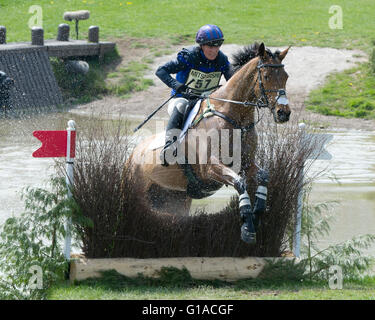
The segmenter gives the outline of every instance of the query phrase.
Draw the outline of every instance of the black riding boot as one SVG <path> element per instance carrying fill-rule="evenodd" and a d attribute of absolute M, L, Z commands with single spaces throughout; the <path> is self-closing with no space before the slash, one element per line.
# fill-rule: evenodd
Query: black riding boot
<path fill-rule="evenodd" d="M 165 145 L 161 151 L 160 153 L 160 157 L 161 163 L 164 167 L 169 165 L 166 159 L 166 153 L 168 149 L 173 150 L 172 153 L 176 158 L 177 154 L 177 145 L 178 135 L 177 137 L 176 132 L 177 128 L 180 131 L 182 127 L 183 122 L 184 114 L 179 112 L 177 108 L 175 107 L 173 111 L 170 119 L 167 126 L 166 131 L 166 140 Z"/>

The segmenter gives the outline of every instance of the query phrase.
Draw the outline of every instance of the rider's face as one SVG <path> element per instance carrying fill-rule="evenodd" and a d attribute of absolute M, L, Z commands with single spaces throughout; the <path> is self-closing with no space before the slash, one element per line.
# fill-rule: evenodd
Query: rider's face
<path fill-rule="evenodd" d="M 213 46 L 203 45 L 201 47 L 203 52 L 205 56 L 208 60 L 215 60 L 217 56 L 220 49 L 221 48 L 217 46 Z"/>

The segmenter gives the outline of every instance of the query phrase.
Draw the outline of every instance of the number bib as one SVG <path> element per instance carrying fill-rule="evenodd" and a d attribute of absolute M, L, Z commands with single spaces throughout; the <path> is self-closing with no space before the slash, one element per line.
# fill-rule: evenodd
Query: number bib
<path fill-rule="evenodd" d="M 186 83 L 188 83 L 192 81 L 187 87 L 191 88 L 194 93 L 198 93 L 199 94 L 213 89 L 219 85 L 220 80 L 222 73 L 220 72 L 213 72 L 207 73 L 193 69 L 190 72 L 187 80 Z"/>

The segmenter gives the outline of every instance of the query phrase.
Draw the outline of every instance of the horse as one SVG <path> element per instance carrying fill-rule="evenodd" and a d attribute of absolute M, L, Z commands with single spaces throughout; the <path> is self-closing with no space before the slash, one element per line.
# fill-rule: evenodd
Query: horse
<path fill-rule="evenodd" d="M 147 138 L 136 146 L 125 164 L 126 172 L 134 178 L 136 191 L 145 207 L 160 213 L 179 215 L 188 215 L 192 200 L 210 196 L 224 185 L 233 186 L 238 193 L 240 215 L 242 219 L 241 234 L 242 240 L 250 244 L 256 243 L 256 231 L 261 214 L 265 211 L 268 179 L 268 171 L 258 167 L 255 162 L 257 143 L 257 135 L 255 127 L 255 109 L 260 108 L 268 108 L 272 114 L 275 122 L 279 123 L 288 122 L 291 112 L 286 95 L 286 84 L 288 76 L 281 62 L 287 54 L 290 47 L 281 52 L 277 51 L 273 53 L 263 44 L 256 43 L 246 47 L 233 56 L 235 73 L 225 84 L 209 94 L 204 95 L 198 112 L 185 136 L 180 144 L 187 150 L 194 150 L 193 159 L 197 160 L 189 163 L 185 154 L 183 162 L 173 163 L 166 167 L 161 165 L 159 158 L 160 148 L 150 148 L 157 136 L 155 135 Z M 199 139 L 202 132 L 206 132 L 210 130 L 228 133 L 229 141 L 236 136 L 240 138 L 240 167 L 234 170 L 233 163 L 225 163 L 219 153 L 211 151 L 213 144 L 212 139 Z M 251 179 L 256 179 L 258 186 L 255 196 L 254 208 L 252 207 L 247 182 Z M 235 151 L 234 143 L 229 143 L 229 151 L 232 155 Z M 204 156 L 198 149 L 207 152 Z M 197 135 L 199 145 L 195 144 Z"/>

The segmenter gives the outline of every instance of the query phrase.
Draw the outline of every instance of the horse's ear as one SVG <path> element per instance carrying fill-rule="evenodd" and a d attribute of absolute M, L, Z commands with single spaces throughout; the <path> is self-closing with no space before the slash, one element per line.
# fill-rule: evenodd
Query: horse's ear
<path fill-rule="evenodd" d="M 279 57 L 281 61 L 284 59 L 288 52 L 288 51 L 291 47 L 290 45 L 288 48 L 283 51 L 279 54 Z"/>
<path fill-rule="evenodd" d="M 262 42 L 259 47 L 258 49 L 257 56 L 261 56 L 259 57 L 263 58 L 265 57 L 265 46 L 263 42 Z"/>

